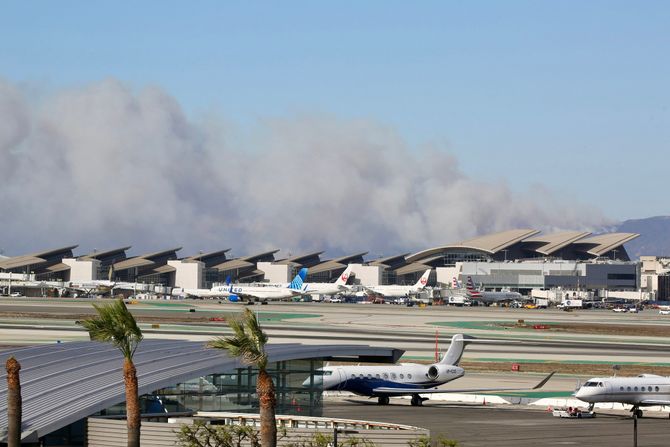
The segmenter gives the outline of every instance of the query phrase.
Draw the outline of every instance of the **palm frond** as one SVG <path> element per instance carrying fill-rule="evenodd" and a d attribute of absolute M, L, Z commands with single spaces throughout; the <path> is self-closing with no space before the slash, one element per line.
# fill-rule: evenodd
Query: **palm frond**
<path fill-rule="evenodd" d="M 123 352 L 124 357 L 131 359 L 143 338 L 143 334 L 136 321 L 125 305 L 123 300 L 119 299 L 111 303 L 103 305 L 93 305 L 99 316 L 85 320 L 82 325 L 89 333 L 91 339 L 98 341 L 111 343 Z"/>
<path fill-rule="evenodd" d="M 254 313 L 246 308 L 244 314 L 238 318 L 233 319 L 229 321 L 229 325 L 232 330 L 234 335 L 229 337 L 219 337 L 209 342 L 208 346 L 213 348 L 225 350 L 233 357 L 239 357 L 244 363 L 253 365 L 260 369 L 265 369 L 267 365 L 267 355 L 265 351 L 265 345 L 268 339 L 266 334 L 262 330 Z"/>

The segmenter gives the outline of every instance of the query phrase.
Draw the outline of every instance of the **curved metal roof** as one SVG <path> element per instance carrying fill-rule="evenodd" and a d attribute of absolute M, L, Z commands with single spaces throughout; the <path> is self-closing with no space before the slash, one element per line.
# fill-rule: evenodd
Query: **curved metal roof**
<path fill-rule="evenodd" d="M 111 345 L 91 341 L 44 345 L 9 350 L 0 352 L 0 360 L 4 363 L 11 354 L 19 361 L 23 402 L 23 441 L 33 441 L 49 433 L 111 406 L 125 401 L 125 391 L 122 372 L 123 358 L 119 351 Z M 140 395 L 197 377 L 231 370 L 242 366 L 238 359 L 229 357 L 225 352 L 206 348 L 204 343 L 178 340 L 144 340 L 134 357 L 137 369 Z M 358 357 L 364 361 L 396 362 L 402 354 L 402 350 L 361 345 L 325 345 L 273 344 L 267 346 L 270 362 L 300 359 L 319 358 L 345 358 Z M 7 424 L 7 388 L 3 386 L 0 390 L 0 441 L 5 440 Z M 6 384 L 6 374 L 3 367 L 0 380 Z"/>
<path fill-rule="evenodd" d="M 606 233 L 579 240 L 575 243 L 576 245 L 585 244 L 589 244 L 594 245 L 586 250 L 589 254 L 596 256 L 602 256 L 612 250 L 640 236 L 639 234 L 633 233 Z"/>
<path fill-rule="evenodd" d="M 578 232 L 562 232 L 545 235 L 542 235 L 522 240 L 525 243 L 537 243 L 541 245 L 533 251 L 547 256 L 573 243 L 590 235 L 590 232 Z"/>
<path fill-rule="evenodd" d="M 452 249 L 468 249 L 482 251 L 491 254 L 498 252 L 512 245 L 538 233 L 538 230 L 526 229 L 515 229 L 487 235 L 463 241 L 459 243 L 424 250 L 407 257 L 408 263 L 422 260 L 427 257 Z"/>

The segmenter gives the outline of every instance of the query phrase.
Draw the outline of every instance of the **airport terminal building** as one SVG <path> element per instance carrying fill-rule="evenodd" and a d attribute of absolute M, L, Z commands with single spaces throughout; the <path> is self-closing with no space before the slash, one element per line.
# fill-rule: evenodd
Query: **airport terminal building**
<path fill-rule="evenodd" d="M 171 288 L 204 289 L 224 282 L 228 276 L 234 282 L 289 282 L 303 266 L 309 269 L 307 282 L 332 282 L 351 264 L 353 274 L 352 283 L 370 286 L 389 284 L 414 284 L 427 269 L 432 270 L 428 285 L 442 287 L 451 284 L 454 278 L 463 282 L 468 276 L 485 289 L 509 289 L 525 291 L 535 288 L 563 287 L 617 290 L 634 290 L 641 287 L 640 263 L 631 261 L 624 245 L 640 235 L 633 233 L 610 233 L 595 235 L 585 232 L 564 232 L 545 234 L 533 229 L 513 229 L 423 250 L 366 260 L 367 251 L 328 259 L 319 251 L 281 257 L 278 249 L 239 257 L 230 257 L 230 249 L 223 249 L 186 257 L 179 257 L 180 247 L 128 257 L 129 246 L 77 256 L 73 252 L 78 246 L 72 246 L 4 259 L 0 259 L 0 281 L 7 281 L 7 275 L 38 281 L 87 281 L 105 279 L 146 284 L 148 291 L 169 295 Z M 662 279 L 645 282 L 645 287 L 656 287 L 667 282 Z"/>

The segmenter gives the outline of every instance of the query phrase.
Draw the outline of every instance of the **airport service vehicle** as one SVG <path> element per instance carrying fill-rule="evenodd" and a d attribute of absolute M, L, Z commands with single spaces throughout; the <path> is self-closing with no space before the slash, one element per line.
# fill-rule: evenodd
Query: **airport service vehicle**
<path fill-rule="evenodd" d="M 441 389 L 436 387 L 461 377 L 466 373 L 462 368 L 458 366 L 466 344 L 475 342 L 500 343 L 496 340 L 478 340 L 473 337 L 461 334 L 456 334 L 452 338 L 448 351 L 441 361 L 428 365 L 410 363 L 391 365 L 369 366 L 358 365 L 354 366 L 327 366 L 322 368 L 313 376 L 309 377 L 303 382 L 303 386 L 322 385 L 324 391 L 346 391 L 372 398 L 377 398 L 380 405 L 385 405 L 389 403 L 390 397 L 401 396 L 411 396 L 411 406 L 421 406 L 426 397 L 421 395 L 440 393 L 462 393 L 488 391 L 528 390 L 528 388 L 503 388 L 457 389 Z M 554 375 L 553 371 L 532 389 L 540 388 Z"/>
<path fill-rule="evenodd" d="M 535 304 L 536 308 L 540 308 L 544 309 L 548 308 L 549 304 L 549 300 L 548 299 L 538 298 L 536 299 L 535 300 Z"/>
<path fill-rule="evenodd" d="M 593 418 L 596 416 L 594 412 L 585 412 L 580 409 L 576 407 L 569 407 L 567 408 L 558 408 L 553 410 L 552 414 L 554 417 L 567 418 L 575 418 L 579 419 L 584 418 Z"/>
<path fill-rule="evenodd" d="M 628 312 L 628 309 L 624 307 L 615 307 L 617 308 L 613 308 L 613 312 L 619 313 L 623 313 Z"/>
<path fill-rule="evenodd" d="M 570 309 L 580 309 L 583 307 L 583 303 L 581 299 L 568 299 L 570 300 L 565 300 L 561 303 L 556 306 L 559 309 L 567 310 Z"/>
<path fill-rule="evenodd" d="M 670 315 L 670 310 L 659 310 L 659 314 L 662 315 Z"/>
<path fill-rule="evenodd" d="M 466 286 L 466 292 L 468 297 L 472 300 L 476 300 L 488 305 L 495 303 L 513 301 L 522 299 L 522 295 L 517 292 L 506 292 L 502 291 L 498 292 L 494 291 L 484 291 L 476 289 L 472 278 L 468 275 Z"/>
<path fill-rule="evenodd" d="M 573 394 L 576 398 L 590 404 L 589 411 L 593 411 L 595 404 L 602 402 L 612 402 L 632 405 L 631 411 L 635 417 L 642 417 L 643 413 L 640 407 L 670 405 L 670 378 L 651 374 L 642 374 L 635 377 L 621 377 L 591 378 Z"/>
<path fill-rule="evenodd" d="M 380 295 L 386 298 L 401 297 L 405 297 L 424 289 L 428 281 L 431 269 L 427 269 L 417 282 L 416 284 L 408 286 L 398 285 L 387 285 L 369 286 L 364 288 L 373 295 Z"/>
<path fill-rule="evenodd" d="M 447 304 L 452 305 L 460 306 L 464 306 L 467 300 L 467 298 L 463 296 L 457 295 L 452 295 L 454 296 L 449 296 L 447 300 Z"/>

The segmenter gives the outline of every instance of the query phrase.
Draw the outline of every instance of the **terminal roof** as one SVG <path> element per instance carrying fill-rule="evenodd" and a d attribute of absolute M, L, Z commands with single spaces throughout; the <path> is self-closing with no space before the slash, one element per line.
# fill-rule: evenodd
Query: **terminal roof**
<path fill-rule="evenodd" d="M 21 363 L 21 380 L 23 403 L 23 441 L 34 442 L 40 437 L 111 406 L 125 401 L 125 390 L 122 377 L 123 357 L 113 345 L 89 341 L 44 345 L 0 351 L 0 361 L 4 363 L 11 354 Z M 137 369 L 140 395 L 205 375 L 225 372 L 243 366 L 237 358 L 229 357 L 226 352 L 207 348 L 204 343 L 179 340 L 143 340 L 134 358 Z M 402 354 L 403 350 L 357 345 L 327 345 L 271 344 L 266 347 L 270 362 L 301 359 L 348 360 L 395 363 Z M 7 424 L 7 386 L 0 388 L 0 433 L 6 432 Z M 6 384 L 6 374 L 3 367 L 0 371 L 0 381 Z"/>

